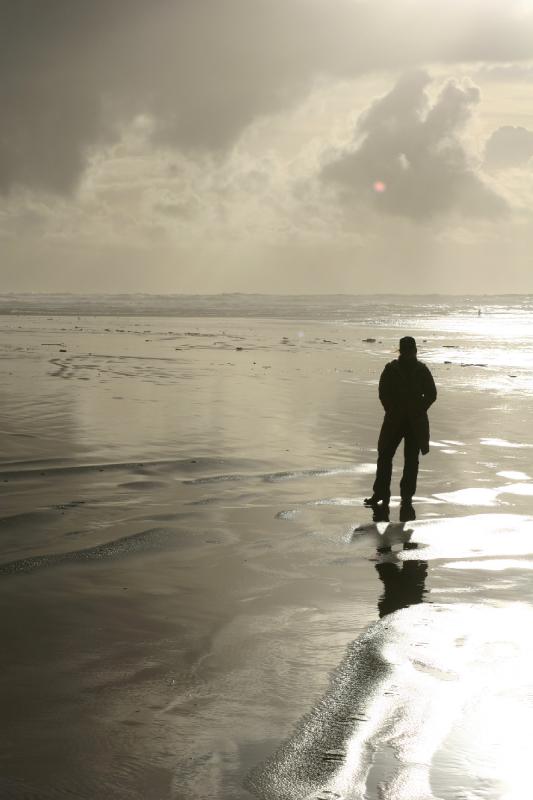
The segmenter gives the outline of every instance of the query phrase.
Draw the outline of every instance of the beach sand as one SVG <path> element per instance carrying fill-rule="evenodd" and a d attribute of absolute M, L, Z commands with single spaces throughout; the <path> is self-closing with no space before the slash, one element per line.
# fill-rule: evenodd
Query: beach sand
<path fill-rule="evenodd" d="M 5 800 L 220 798 L 389 798 L 393 800 L 529 797 L 527 770 L 533 714 L 532 576 L 533 560 L 533 444 L 528 353 L 482 331 L 472 335 L 429 321 L 420 332 L 392 326 L 290 319 L 34 316 L 1 316 L 0 471 L 0 542 L 2 762 L 0 794 Z M 420 357 L 433 371 L 440 395 L 431 413 L 431 452 L 421 459 L 415 523 L 398 524 L 398 497 L 392 497 L 391 524 L 375 524 L 361 500 L 371 492 L 381 411 L 377 398 L 378 375 L 405 331 L 417 335 Z M 397 495 L 402 452 L 397 453 L 392 491 Z"/>

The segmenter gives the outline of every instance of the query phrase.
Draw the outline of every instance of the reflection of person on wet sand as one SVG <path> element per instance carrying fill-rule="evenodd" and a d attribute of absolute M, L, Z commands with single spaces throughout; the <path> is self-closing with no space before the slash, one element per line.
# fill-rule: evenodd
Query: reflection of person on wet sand
<path fill-rule="evenodd" d="M 437 393 L 433 377 L 428 367 L 417 359 L 416 341 L 413 337 L 405 336 L 399 342 L 399 357 L 385 366 L 379 381 L 379 397 L 386 413 L 379 436 L 377 468 L 372 497 L 365 499 L 364 504 L 372 508 L 381 507 L 388 510 L 391 491 L 392 461 L 400 442 L 404 439 L 404 467 L 400 486 L 401 498 L 400 519 L 406 521 L 415 517 L 412 501 L 416 488 L 420 453 L 425 454 L 429 452 L 429 422 L 426 410 L 436 401 Z"/>
<path fill-rule="evenodd" d="M 425 582 L 427 575 L 428 565 L 426 561 L 416 559 L 404 561 L 401 565 L 397 560 L 391 561 L 392 552 L 389 544 L 385 543 L 376 549 L 382 558 L 376 565 L 376 570 L 384 586 L 384 592 L 378 601 L 379 618 L 396 611 L 422 602 L 426 593 Z M 413 530 L 405 530 L 403 524 L 395 527 L 397 532 L 399 527 L 407 537 L 403 542 L 403 550 L 418 550 L 418 543 L 409 541 Z M 381 507 L 374 510 L 374 522 L 389 522 L 389 516 L 388 509 Z"/>
<path fill-rule="evenodd" d="M 402 565 L 386 560 L 376 563 L 376 569 L 384 587 L 384 592 L 378 601 L 378 609 L 380 618 L 396 611 L 422 602 L 426 593 L 425 582 L 427 575 L 428 566 L 426 561 L 418 560 L 406 560 Z M 408 543 L 404 545 L 404 549 L 415 549 L 418 545 Z"/>

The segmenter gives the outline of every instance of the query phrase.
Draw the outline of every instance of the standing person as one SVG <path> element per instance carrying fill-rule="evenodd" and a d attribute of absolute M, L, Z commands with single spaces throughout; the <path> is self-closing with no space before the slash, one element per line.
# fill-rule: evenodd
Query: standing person
<path fill-rule="evenodd" d="M 379 437 L 377 467 L 372 497 L 365 499 L 364 504 L 375 509 L 379 507 L 388 511 L 393 458 L 400 442 L 404 439 L 404 467 L 400 487 L 401 496 L 400 519 L 404 521 L 416 518 L 411 501 L 416 489 L 420 452 L 426 455 L 429 451 L 429 423 L 427 411 L 436 400 L 437 392 L 433 377 L 428 367 L 417 359 L 416 340 L 410 336 L 404 336 L 399 343 L 399 357 L 385 366 L 379 381 L 379 398 L 385 410 L 385 415 Z"/>

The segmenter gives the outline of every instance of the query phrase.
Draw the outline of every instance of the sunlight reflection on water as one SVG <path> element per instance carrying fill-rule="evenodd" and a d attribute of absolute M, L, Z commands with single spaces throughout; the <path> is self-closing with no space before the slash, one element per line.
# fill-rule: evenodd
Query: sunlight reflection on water
<path fill-rule="evenodd" d="M 512 314 L 492 309 L 486 315 L 458 314 L 437 317 L 425 316 L 410 319 L 405 322 L 405 328 L 415 331 L 431 331 L 433 335 L 429 344 L 419 343 L 420 359 L 430 364 L 447 364 L 450 370 L 459 370 L 451 376 L 453 380 L 461 384 L 493 391 L 512 392 L 533 392 L 533 333 L 530 320 L 530 314 L 517 308 Z M 454 343 L 452 336 L 458 337 Z"/>
<path fill-rule="evenodd" d="M 415 329 L 436 331 L 477 336 L 485 340 L 494 338 L 495 331 L 497 331 L 497 340 L 500 344 L 502 340 L 513 342 L 518 340 L 531 343 L 532 339 L 531 320 L 530 311 L 515 309 L 511 313 L 492 308 L 481 315 L 457 313 L 449 316 L 421 316 L 407 320 L 406 326 Z"/>
<path fill-rule="evenodd" d="M 254 793 L 270 800 L 277 798 L 367 798 L 367 783 L 373 762 L 387 763 L 378 790 L 381 800 L 404 800 L 442 798 L 527 798 L 524 768 L 516 769 L 515 752 L 524 756 L 533 719 L 531 696 L 533 689 L 533 646 L 527 632 L 533 624 L 533 610 L 526 603 L 510 603 L 504 606 L 461 603 L 454 605 L 416 605 L 381 620 L 349 648 L 345 659 L 339 666 L 326 694 L 275 756 L 250 778 Z M 518 717 L 513 715 L 518 705 L 522 708 Z"/>
<path fill-rule="evenodd" d="M 523 555 L 533 555 L 533 517 L 513 514 L 492 514 L 488 513 L 454 518 L 443 518 L 417 521 L 410 523 L 414 531 L 412 541 L 424 546 L 423 549 L 403 551 L 397 555 L 400 560 L 418 559 L 463 558 L 470 556 Z"/>

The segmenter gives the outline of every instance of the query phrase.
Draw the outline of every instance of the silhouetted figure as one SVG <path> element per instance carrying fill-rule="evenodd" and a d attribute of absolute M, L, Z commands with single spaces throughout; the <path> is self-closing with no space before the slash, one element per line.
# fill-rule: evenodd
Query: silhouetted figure
<path fill-rule="evenodd" d="M 419 461 L 419 453 L 425 454 L 429 452 L 429 423 L 427 411 L 436 400 L 437 392 L 432 374 L 427 366 L 418 360 L 416 342 L 412 336 L 406 336 L 399 340 L 399 357 L 385 366 L 379 381 L 379 397 L 385 411 L 385 415 L 379 436 L 377 468 L 372 497 L 365 499 L 365 505 L 374 508 L 379 505 L 389 507 L 393 457 L 400 443 L 404 439 L 404 467 L 400 487 L 401 501 L 400 518 L 405 521 L 415 518 L 412 502 L 416 489 Z"/>
<path fill-rule="evenodd" d="M 401 569 L 398 563 L 386 561 L 376 564 L 378 574 L 384 585 L 384 592 L 378 602 L 378 610 L 380 618 L 396 611 L 422 602 L 426 593 L 425 582 L 427 575 L 428 565 L 426 561 L 418 560 L 404 561 Z M 417 549 L 417 543 L 405 543 L 403 549 Z"/>

